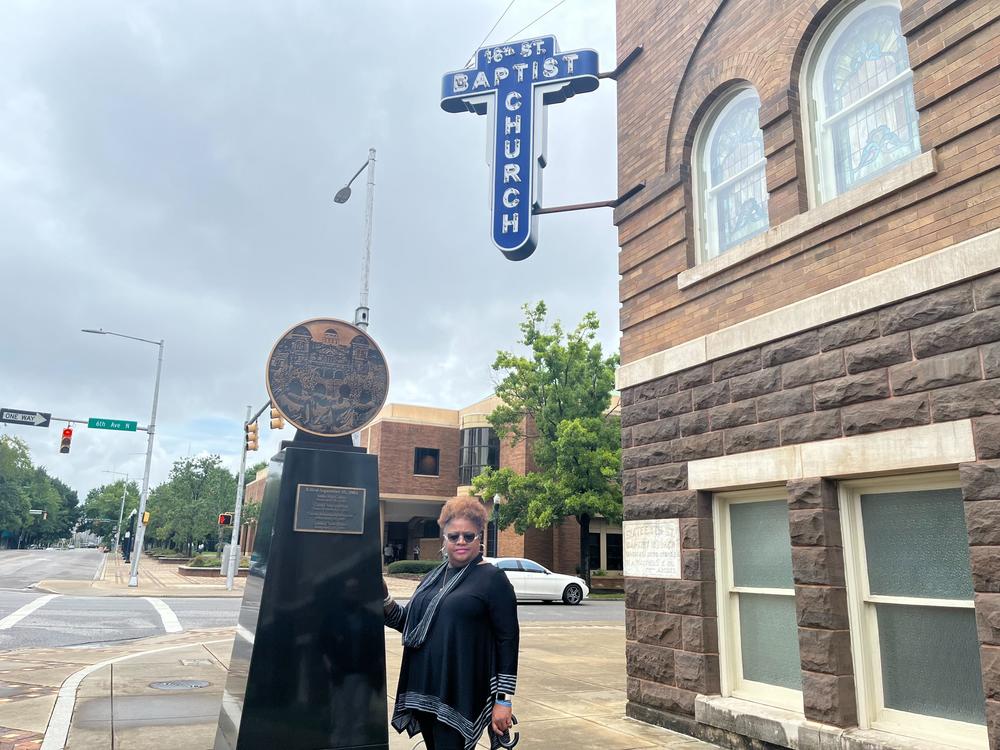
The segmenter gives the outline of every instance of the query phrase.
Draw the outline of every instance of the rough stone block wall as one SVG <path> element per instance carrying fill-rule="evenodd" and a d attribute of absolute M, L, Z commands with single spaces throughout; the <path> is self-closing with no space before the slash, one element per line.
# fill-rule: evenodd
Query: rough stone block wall
<path fill-rule="evenodd" d="M 1000 277 L 997 273 L 785 338 L 628 389 L 622 393 L 624 511 L 626 519 L 680 518 L 683 579 L 675 580 L 626 579 L 626 626 L 630 711 L 638 717 L 645 708 L 660 712 L 685 732 L 682 717 L 692 717 L 695 694 L 718 692 L 713 536 L 710 495 L 687 490 L 687 464 L 691 460 L 960 419 L 972 419 L 977 449 L 985 464 L 1000 463 L 1000 303 Z M 788 485 L 806 715 L 816 721 L 845 727 L 856 723 L 839 521 L 831 486 L 818 478 Z M 991 564 L 1000 569 L 1000 537 L 980 536 L 973 544 L 973 571 L 980 571 L 976 591 L 997 596 L 1000 613 L 1000 584 L 985 575 Z M 999 658 L 986 695 L 1000 702 L 1000 662 Z M 691 638 L 676 641 L 678 616 L 683 630 Z M 983 528 L 986 516 L 976 515 L 969 521 Z M 984 652 L 984 664 L 993 664 L 993 651 Z M 988 646 L 1000 651 L 1000 637 Z M 977 513 L 989 514 L 988 502 Z"/>
<path fill-rule="evenodd" d="M 970 549 L 970 558 L 975 596 L 976 613 L 988 729 L 991 750 L 1000 749 L 1000 460 L 995 459 L 1000 449 L 1000 418 L 983 418 L 975 421 L 978 462 L 961 465 L 960 471 Z"/>
<path fill-rule="evenodd" d="M 622 400 L 624 495 L 633 496 L 683 489 L 686 484 L 686 461 L 788 445 L 1000 413 L 1000 272 L 760 346 L 625 390 Z"/>
<path fill-rule="evenodd" d="M 693 717 L 695 696 L 719 692 L 719 658 L 715 584 L 714 548 L 710 494 L 686 490 L 686 473 L 670 490 L 642 495 L 633 494 L 625 499 L 625 519 L 680 518 L 682 579 L 670 581 L 626 578 L 626 657 L 628 676 L 627 690 L 630 703 L 653 708 L 675 718 L 670 725 L 687 732 L 691 728 L 680 716 Z"/>
<path fill-rule="evenodd" d="M 836 484 L 820 477 L 787 483 L 789 522 L 795 585 L 804 710 L 807 719 L 840 727 L 857 726 L 857 715 L 840 524 Z"/>

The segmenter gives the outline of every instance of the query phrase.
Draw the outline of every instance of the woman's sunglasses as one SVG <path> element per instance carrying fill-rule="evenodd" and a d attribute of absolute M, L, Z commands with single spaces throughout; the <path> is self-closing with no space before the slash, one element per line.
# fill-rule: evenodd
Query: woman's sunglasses
<path fill-rule="evenodd" d="M 457 543 L 460 538 L 466 543 L 471 543 L 479 537 L 478 533 L 468 532 L 452 532 L 444 534 L 447 540 L 452 543 Z"/>

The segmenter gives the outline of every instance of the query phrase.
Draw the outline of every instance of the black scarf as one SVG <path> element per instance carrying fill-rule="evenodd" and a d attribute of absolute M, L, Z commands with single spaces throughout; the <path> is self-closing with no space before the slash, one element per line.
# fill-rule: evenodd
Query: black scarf
<path fill-rule="evenodd" d="M 457 586 L 471 568 L 479 564 L 482 559 L 481 553 L 459 570 L 455 576 L 448 580 L 447 575 L 450 568 L 447 563 L 440 566 L 426 576 L 417 588 L 414 594 L 414 598 L 423 590 L 431 590 L 443 578 L 447 581 L 433 597 L 418 622 L 408 614 L 403 632 L 403 645 L 407 647 L 418 648 L 424 643 L 437 611 L 439 604 L 447 594 Z"/>

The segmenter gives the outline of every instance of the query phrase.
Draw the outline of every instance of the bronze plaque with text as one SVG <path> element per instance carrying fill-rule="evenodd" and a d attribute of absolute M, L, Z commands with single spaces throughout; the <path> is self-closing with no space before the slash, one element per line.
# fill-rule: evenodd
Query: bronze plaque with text
<path fill-rule="evenodd" d="M 293 530 L 301 532 L 353 534 L 362 534 L 364 529 L 365 489 L 348 487 L 299 484 L 297 491 Z"/>

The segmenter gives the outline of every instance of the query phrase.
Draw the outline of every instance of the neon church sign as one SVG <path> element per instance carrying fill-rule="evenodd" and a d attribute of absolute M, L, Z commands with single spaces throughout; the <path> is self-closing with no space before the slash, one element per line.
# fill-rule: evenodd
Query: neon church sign
<path fill-rule="evenodd" d="M 575 94 L 593 91 L 598 87 L 598 54 L 590 48 L 560 53 L 554 35 L 483 48 L 476 52 L 476 66 L 446 74 L 443 79 L 441 107 L 448 112 L 470 112 L 489 115 L 494 140 L 490 150 L 492 225 L 493 242 L 509 260 L 522 260 L 531 255 L 537 245 L 537 218 L 531 209 L 541 201 L 541 170 L 545 165 L 546 105 L 560 103 Z"/>

